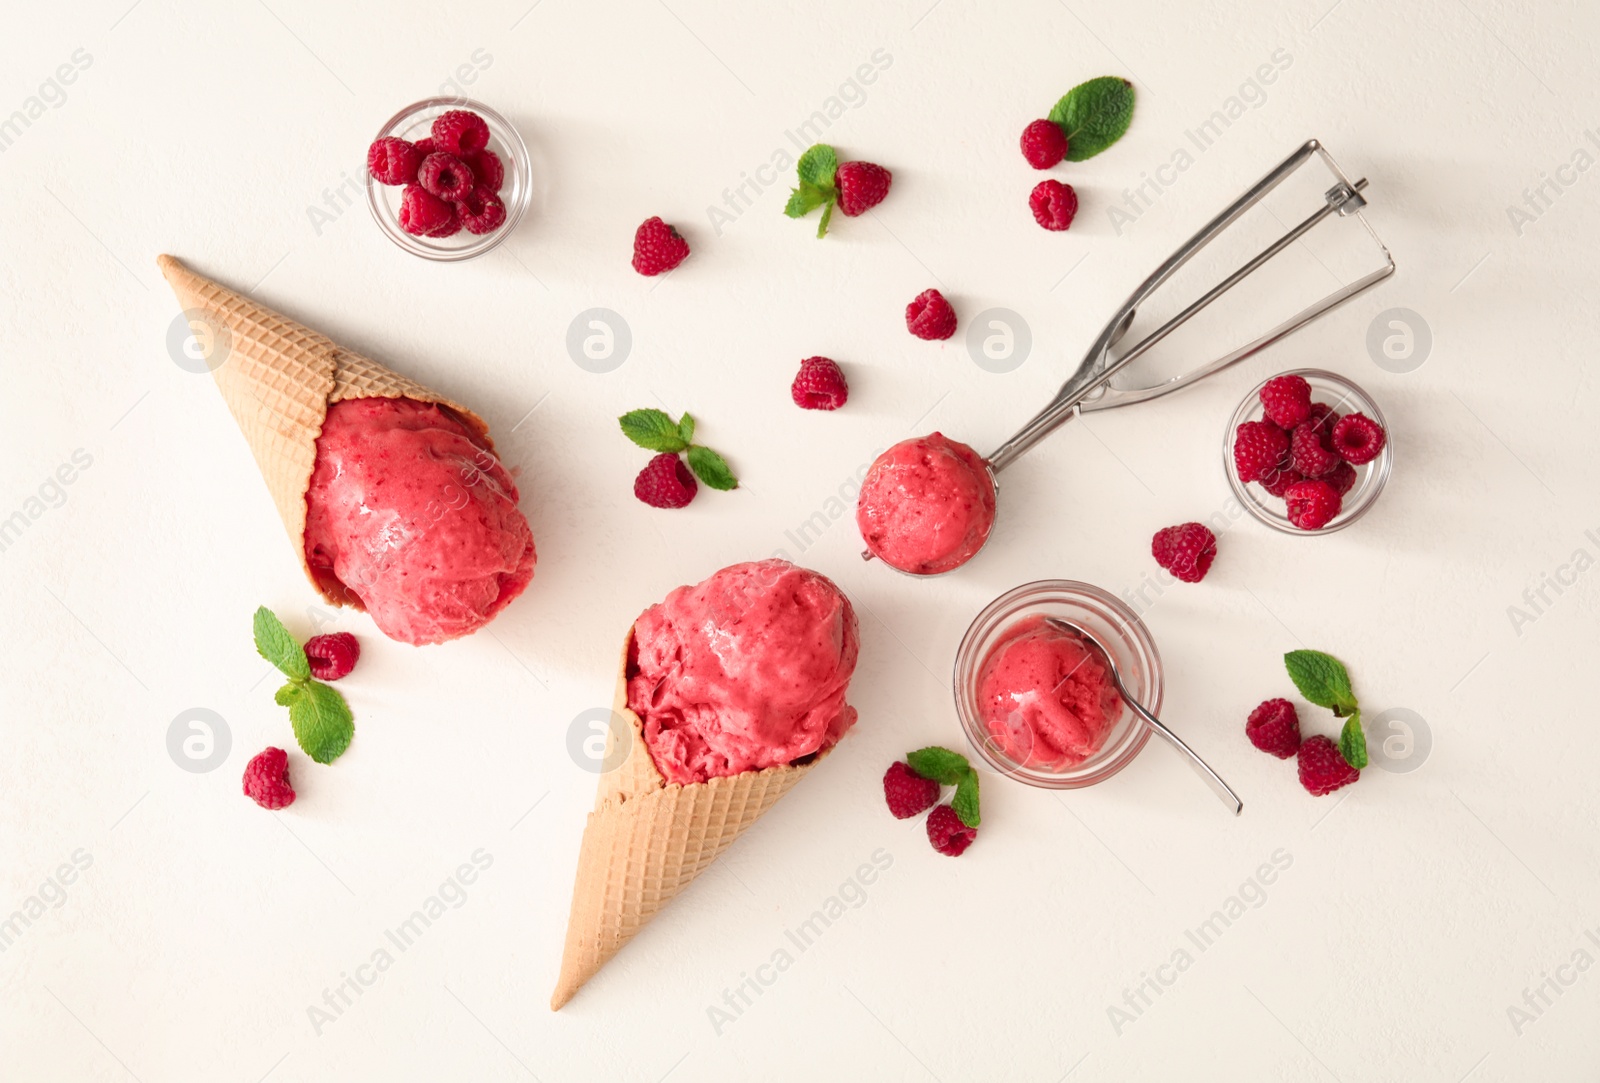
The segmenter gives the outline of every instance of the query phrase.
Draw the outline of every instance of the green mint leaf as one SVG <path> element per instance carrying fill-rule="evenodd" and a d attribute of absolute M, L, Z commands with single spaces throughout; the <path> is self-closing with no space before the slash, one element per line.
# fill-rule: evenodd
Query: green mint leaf
<path fill-rule="evenodd" d="M 803 153 L 798 162 L 797 169 L 798 176 L 803 186 L 808 184 L 820 187 L 829 187 L 833 186 L 838 165 L 838 158 L 833 148 L 825 144 L 816 144 Z"/>
<path fill-rule="evenodd" d="M 630 411 L 619 418 L 619 424 L 624 434 L 637 445 L 656 452 L 680 452 L 688 445 L 680 434 L 678 425 L 663 411 L 651 408 Z"/>
<path fill-rule="evenodd" d="M 979 798 L 979 777 L 976 771 L 969 767 L 958 784 L 952 803 L 953 810 L 964 825 L 971 828 L 976 828 L 980 825 Z"/>
<path fill-rule="evenodd" d="M 1311 703 L 1332 709 L 1337 717 L 1344 717 L 1356 709 L 1357 703 L 1346 668 L 1339 660 L 1323 652 L 1311 650 L 1297 650 L 1285 654 L 1284 661 L 1289 675 L 1302 695 Z"/>
<path fill-rule="evenodd" d="M 1068 161 L 1079 162 L 1098 155 L 1120 139 L 1129 127 L 1134 109 L 1135 95 L 1133 86 L 1127 79 L 1108 76 L 1092 79 L 1075 87 L 1062 97 L 1050 112 L 1048 119 L 1061 126 L 1068 139 L 1069 149 L 1066 157 Z"/>
<path fill-rule="evenodd" d="M 738 483 L 725 460 L 717 453 L 708 448 L 695 444 L 688 449 L 687 457 L 688 465 L 701 482 L 714 489 L 721 491 L 727 491 L 737 488 Z"/>
<path fill-rule="evenodd" d="M 695 421 L 691 415 L 685 412 L 679 420 L 677 428 L 680 439 L 687 445 L 692 443 L 695 430 Z"/>
<path fill-rule="evenodd" d="M 832 213 L 836 204 L 836 199 L 830 198 L 824 210 L 819 223 L 817 235 L 818 240 L 825 237 L 831 218 Z"/>
<path fill-rule="evenodd" d="M 286 707 L 290 706 L 298 692 L 305 682 L 296 680 L 291 680 L 285 684 L 275 693 L 274 700 L 278 705 Z"/>
<path fill-rule="evenodd" d="M 1353 768 L 1360 770 L 1368 766 L 1369 760 L 1367 744 L 1361 722 L 1360 712 L 1357 710 L 1352 712 L 1346 721 L 1340 734 L 1339 743 L 1340 752 L 1348 764 Z"/>
<path fill-rule="evenodd" d="M 931 779 L 943 785 L 959 785 L 971 770 L 970 764 L 964 755 L 939 746 L 930 746 L 907 754 L 906 761 L 913 771 L 925 778 Z"/>
<path fill-rule="evenodd" d="M 793 190 L 783 213 L 792 218 L 802 218 L 834 197 L 832 188 L 824 189 L 803 180 L 799 187 Z"/>
<path fill-rule="evenodd" d="M 256 649 L 263 658 L 293 680 L 302 681 L 310 678 L 309 664 L 303 649 L 271 610 L 263 606 L 256 609 L 253 620 L 253 632 Z"/>
<path fill-rule="evenodd" d="M 311 680 L 295 687 L 287 698 L 291 722 L 296 739 L 302 750 L 317 763 L 329 764 L 348 748 L 353 736 L 353 716 L 340 691 L 319 681 Z"/>

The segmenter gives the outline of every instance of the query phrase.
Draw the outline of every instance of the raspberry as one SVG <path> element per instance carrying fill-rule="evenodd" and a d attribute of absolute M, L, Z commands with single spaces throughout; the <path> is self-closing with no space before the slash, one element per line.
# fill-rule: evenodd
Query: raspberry
<path fill-rule="evenodd" d="M 657 216 L 648 219 L 638 227 L 634 241 L 633 268 L 642 275 L 651 276 L 671 270 L 680 264 L 690 252 L 688 244 L 676 230 Z"/>
<path fill-rule="evenodd" d="M 414 182 L 423 156 L 416 146 L 403 139 L 392 137 L 384 137 L 373 142 L 369 148 L 368 157 L 368 168 L 371 175 L 381 183 L 391 185 L 405 185 Z"/>
<path fill-rule="evenodd" d="M 1292 758 L 1300 746 L 1301 740 L 1296 709 L 1287 699 L 1275 698 L 1262 703 L 1251 712 L 1246 723 L 1246 732 L 1249 739 L 1256 748 L 1282 759 Z"/>
<path fill-rule="evenodd" d="M 1292 467 L 1280 467 L 1259 480 L 1265 491 L 1274 496 L 1281 498 L 1289 486 L 1305 479 L 1303 475 Z"/>
<path fill-rule="evenodd" d="M 1282 465 L 1288 446 L 1288 436 L 1271 421 L 1245 421 L 1237 427 L 1233 451 L 1235 463 L 1241 482 L 1259 481 L 1269 476 Z"/>
<path fill-rule="evenodd" d="M 439 149 L 454 155 L 471 154 L 486 149 L 490 135 L 486 122 L 476 114 L 465 110 L 452 110 L 442 114 L 432 122 L 432 136 Z"/>
<path fill-rule="evenodd" d="M 1359 779 L 1361 772 L 1349 765 L 1334 742 L 1326 736 L 1319 735 L 1310 738 L 1300 745 L 1298 753 L 1298 772 L 1301 785 L 1314 796 L 1324 796 Z"/>
<path fill-rule="evenodd" d="M 918 338 L 926 340 L 942 340 L 950 338 L 957 328 L 957 319 L 954 309 L 937 289 L 928 289 L 919 294 L 906 308 L 906 322 L 909 331 Z"/>
<path fill-rule="evenodd" d="M 243 778 L 243 792 L 260 806 L 269 810 L 279 810 L 293 803 L 296 797 L 288 777 L 287 753 L 281 748 L 269 747 L 248 762 Z"/>
<path fill-rule="evenodd" d="M 1069 149 L 1067 137 L 1061 127 L 1052 121 L 1042 118 L 1029 123 L 1021 135 L 1021 149 L 1026 160 L 1036 169 L 1049 169 L 1064 159 Z"/>
<path fill-rule="evenodd" d="M 1341 461 L 1329 474 L 1325 475 L 1322 480 L 1328 483 L 1341 498 L 1353 488 L 1357 478 L 1356 471 L 1350 463 Z"/>
<path fill-rule="evenodd" d="M 455 204 L 462 225 L 469 233 L 480 235 L 492 232 L 506 221 L 506 210 L 503 202 L 497 194 L 487 186 L 481 184 Z"/>
<path fill-rule="evenodd" d="M 883 778 L 885 798 L 891 813 L 898 819 L 905 819 L 917 815 L 937 803 L 941 789 L 937 782 L 917 775 L 905 761 L 895 761 L 886 772 Z"/>
<path fill-rule="evenodd" d="M 1332 407 L 1324 403 L 1312 402 L 1306 423 L 1316 425 L 1325 435 L 1329 435 L 1341 416 Z"/>
<path fill-rule="evenodd" d="M 681 508 L 690 503 L 696 495 L 698 484 L 692 474 L 676 453 L 661 453 L 650 460 L 634 482 L 634 494 L 641 501 L 656 508 Z"/>
<path fill-rule="evenodd" d="M 1340 513 L 1342 502 L 1340 494 L 1326 481 L 1308 479 L 1289 485 L 1284 494 L 1287 518 L 1294 526 L 1306 530 L 1320 529 Z"/>
<path fill-rule="evenodd" d="M 1307 478 L 1318 478 L 1328 474 L 1341 462 L 1332 449 L 1328 433 L 1319 423 L 1307 421 L 1295 428 L 1290 438 L 1291 458 L 1294 469 Z"/>
<path fill-rule="evenodd" d="M 839 191 L 838 208 L 846 216 L 857 216 L 881 202 L 886 197 L 892 182 L 892 172 L 878 165 L 863 161 L 850 161 L 839 165 L 836 172 L 835 183 Z"/>
<path fill-rule="evenodd" d="M 1183 582 L 1198 583 L 1204 578 L 1216 555 L 1216 538 L 1211 530 L 1196 521 L 1161 529 L 1152 538 L 1151 553 L 1158 564 Z"/>
<path fill-rule="evenodd" d="M 358 641 L 350 632 L 341 632 L 315 636 L 308 640 L 304 648 L 309 662 L 312 676 L 323 681 L 338 680 L 351 672 L 359 658 L 360 650 Z"/>
<path fill-rule="evenodd" d="M 446 238 L 456 235 L 460 231 L 462 224 L 460 215 L 457 205 L 447 203 L 449 210 L 449 217 L 437 227 L 425 235 L 434 238 Z"/>
<path fill-rule="evenodd" d="M 472 191 L 474 180 L 471 170 L 454 155 L 443 152 L 434 152 L 423 159 L 418 171 L 417 180 L 430 193 L 446 201 L 460 200 Z"/>
<path fill-rule="evenodd" d="M 975 838 L 978 830 L 962 823 L 950 804 L 936 806 L 926 821 L 928 837 L 935 850 L 947 856 L 958 856 L 964 852 Z"/>
<path fill-rule="evenodd" d="M 422 156 L 425 157 L 441 149 L 434 139 L 430 137 L 426 137 L 423 139 L 415 141 L 414 145 Z"/>
<path fill-rule="evenodd" d="M 1032 191 L 1029 202 L 1034 216 L 1039 225 L 1050 231 L 1063 231 L 1069 228 L 1078 209 L 1078 201 L 1076 193 L 1072 186 L 1051 179 L 1040 182 Z"/>
<path fill-rule="evenodd" d="M 803 409 L 818 410 L 834 410 L 844 405 L 848 397 L 848 386 L 843 372 L 835 362 L 825 357 L 815 356 L 804 360 L 791 386 L 791 395 L 794 402 Z"/>
<path fill-rule="evenodd" d="M 1296 375 L 1281 375 L 1266 382 L 1261 389 L 1259 395 L 1267 417 L 1281 428 L 1291 430 L 1307 420 L 1310 413 L 1310 384 L 1303 378 Z"/>
<path fill-rule="evenodd" d="M 1331 440 L 1333 449 L 1348 463 L 1359 465 L 1372 461 L 1382 450 L 1386 441 L 1386 433 L 1375 421 L 1360 413 L 1353 413 L 1339 420 L 1333 428 Z"/>
<path fill-rule="evenodd" d="M 414 235 L 433 235 L 433 231 L 449 227 L 455 217 L 454 206 L 435 196 L 419 185 L 409 185 L 404 190 L 399 211 L 399 221 L 403 230 Z"/>
<path fill-rule="evenodd" d="M 497 192 L 502 188 L 504 180 L 504 167 L 502 161 L 494 152 L 485 149 L 474 153 L 464 155 L 461 159 L 472 172 L 478 185 Z"/>

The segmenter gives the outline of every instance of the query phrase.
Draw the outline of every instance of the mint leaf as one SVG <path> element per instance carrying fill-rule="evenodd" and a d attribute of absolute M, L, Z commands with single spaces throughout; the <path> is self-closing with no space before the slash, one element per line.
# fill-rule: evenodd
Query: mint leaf
<path fill-rule="evenodd" d="M 315 679 L 302 684 L 286 685 L 278 694 L 278 702 L 284 703 L 286 698 L 294 734 L 302 750 L 317 763 L 329 764 L 348 748 L 353 736 L 353 716 L 341 692 Z"/>
<path fill-rule="evenodd" d="M 695 429 L 695 422 L 691 415 L 685 412 L 678 422 L 677 429 L 680 439 L 687 445 L 692 443 Z"/>
<path fill-rule="evenodd" d="M 959 785 L 972 768 L 965 756 L 939 746 L 930 746 L 907 754 L 906 761 L 913 771 L 925 778 L 931 779 L 943 785 Z"/>
<path fill-rule="evenodd" d="M 680 434 L 678 425 L 664 411 L 646 408 L 632 411 L 619 417 L 619 424 L 624 434 L 637 445 L 656 452 L 680 452 L 687 446 L 687 442 Z"/>
<path fill-rule="evenodd" d="M 695 444 L 688 449 L 687 459 L 689 467 L 702 482 L 711 488 L 722 491 L 731 490 L 737 488 L 738 483 L 722 456 L 708 448 Z"/>
<path fill-rule="evenodd" d="M 1311 650 L 1297 650 L 1285 654 L 1284 661 L 1289 675 L 1302 695 L 1311 703 L 1332 709 L 1337 717 L 1346 717 L 1358 707 L 1346 668 L 1339 660 L 1323 652 Z"/>
<path fill-rule="evenodd" d="M 1369 762 L 1368 750 L 1359 710 L 1355 710 L 1348 717 L 1340 734 L 1339 743 L 1340 752 L 1350 766 L 1358 770 L 1366 768 Z"/>
<path fill-rule="evenodd" d="M 820 219 L 817 234 L 818 239 L 825 237 L 831 219 L 831 215 L 836 205 L 836 200 L 830 199 Z"/>
<path fill-rule="evenodd" d="M 799 179 L 803 187 L 808 184 L 821 188 L 833 186 L 838 165 L 838 158 L 833 148 L 825 144 L 816 144 L 803 153 L 798 162 L 797 169 Z"/>
<path fill-rule="evenodd" d="M 826 190 L 802 180 L 799 187 L 792 190 L 784 212 L 790 218 L 800 218 L 833 199 L 831 190 Z"/>
<path fill-rule="evenodd" d="M 253 632 L 256 649 L 263 658 L 293 680 L 302 681 L 310 678 L 309 664 L 303 649 L 271 610 L 263 606 L 256 610 L 253 619 Z"/>
<path fill-rule="evenodd" d="M 1082 161 L 1101 153 L 1121 138 L 1130 126 L 1135 102 L 1134 88 L 1128 80 L 1118 77 L 1107 76 L 1089 80 L 1075 87 L 1058 101 L 1047 118 L 1059 125 L 1067 137 L 1069 146 L 1066 160 L 1074 162 Z"/>
<path fill-rule="evenodd" d="M 980 825 L 979 798 L 979 775 L 969 766 L 957 786 L 952 802 L 952 807 L 960 821 L 967 827 L 976 828 Z"/>

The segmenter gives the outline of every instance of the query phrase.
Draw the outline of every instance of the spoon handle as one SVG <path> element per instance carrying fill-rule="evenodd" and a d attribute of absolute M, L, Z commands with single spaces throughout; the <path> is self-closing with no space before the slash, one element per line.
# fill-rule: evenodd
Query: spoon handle
<path fill-rule="evenodd" d="M 1231 808 L 1235 816 L 1241 815 L 1242 801 L 1221 777 L 1179 737 L 1162 722 L 1131 697 L 1124 695 L 1125 700 L 1155 731 L 1186 756 L 1192 766 L 1211 787 L 1224 804 Z"/>

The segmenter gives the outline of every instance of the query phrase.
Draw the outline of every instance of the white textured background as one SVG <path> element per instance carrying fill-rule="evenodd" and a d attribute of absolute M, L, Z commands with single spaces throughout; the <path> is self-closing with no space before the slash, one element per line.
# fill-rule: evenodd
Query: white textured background
<path fill-rule="evenodd" d="M 80 49 L 78 75 L 0 153 L 0 518 L 29 509 L 44 480 L 81 448 L 93 463 L 1 553 L 0 919 L 43 891 L 46 909 L 0 952 L 0 1075 L 18 1080 L 675 1079 L 1114 1080 L 1133 1078 L 1499 1080 L 1594 1078 L 1600 975 L 1572 960 L 1600 960 L 1593 694 L 1600 518 L 1594 475 L 1597 171 L 1567 169 L 1599 120 L 1592 7 L 1534 2 L 941 3 L 498 2 L 469 5 L 111 0 L 13 11 L 0 52 L 0 118 L 19 108 Z M 299 802 L 270 816 L 238 793 L 248 756 L 291 737 L 248 636 L 253 607 L 271 604 L 304 636 L 318 616 L 244 445 L 209 380 L 175 366 L 164 343 L 177 309 L 153 262 L 166 250 L 479 409 L 518 468 L 540 555 L 533 587 L 483 635 L 422 652 L 383 640 L 355 613 L 331 622 L 362 637 L 363 663 L 343 685 L 358 717 L 355 745 L 330 769 L 293 759 Z M 1257 379 L 1307 363 L 1340 370 L 1376 395 L 1392 423 L 1398 466 L 1380 504 L 1352 530 L 1310 541 L 1238 522 L 1204 585 L 1169 589 L 1145 613 L 1167 663 L 1167 716 L 1244 794 L 1247 814 L 1233 823 L 1179 761 L 1155 744 L 1113 782 L 1060 797 L 989 779 L 979 842 L 952 862 L 883 810 L 877 778 L 908 747 L 960 740 L 946 680 L 961 630 L 992 596 L 1033 577 L 1078 577 L 1119 593 L 1146 580 L 1152 530 L 1225 507 L 1218 448 L 1227 414 Z M 858 731 L 558 1016 L 547 1009 L 592 778 L 568 757 L 568 723 L 610 697 L 616 646 L 630 618 L 673 586 L 778 549 L 838 579 L 862 611 Z M 801 552 L 785 538 L 886 442 L 936 427 L 987 450 L 1047 397 L 1125 293 L 1182 238 L 1304 138 L 1316 135 L 1372 187 L 1371 222 L 1397 255 L 1399 276 L 1304 334 L 1189 393 L 1070 426 L 1013 468 L 992 550 L 955 577 L 919 583 L 861 563 L 848 520 Z M 511 115 L 530 145 L 537 175 L 532 213 L 496 253 L 460 267 L 424 264 L 384 240 L 353 195 L 367 140 L 386 116 L 467 65 L 474 96 Z M 1345 794 L 1317 801 L 1243 739 L 1242 718 L 1258 700 L 1291 692 L 1278 656 L 1301 644 L 1343 656 L 1369 713 L 1403 706 L 1425 718 L 1433 749 L 1410 774 L 1371 769 Z M 826 134 L 842 151 L 894 170 L 889 200 L 822 243 L 781 215 L 784 179 L 718 233 L 706 212 L 875 55 L 888 62 Z M 1052 174 L 1077 184 L 1085 206 L 1067 235 L 1034 227 L 1016 134 L 1077 80 L 1108 72 L 1133 77 L 1141 94 L 1132 132 L 1108 154 Z M 616 414 L 656 402 L 692 411 L 747 484 L 674 513 L 644 508 L 629 491 L 645 455 L 616 433 Z M 910 339 L 900 309 L 937 283 L 964 317 L 1002 306 L 1027 319 L 1035 349 L 1013 374 L 982 371 L 962 345 Z M 1281 49 L 1287 68 L 1133 226 L 1115 231 L 1105 212 Z M 736 1020 L 714 1026 L 709 1011 L 880 848 L 893 865 Z M 447 913 L 331 1023 L 308 1014 L 477 850 L 492 862 Z M 582 371 L 564 347 L 569 321 L 593 306 L 622 314 L 634 347 L 614 373 Z M 1425 365 L 1393 375 L 1368 356 L 1368 325 L 1388 307 L 1410 308 L 1434 337 Z M 232 753 L 211 773 L 181 771 L 166 750 L 169 723 L 195 706 L 224 716 Z M 819 352 L 846 365 L 854 394 L 838 415 L 801 413 L 786 398 L 798 359 Z M 652 213 L 680 224 L 695 254 L 661 282 L 627 268 L 632 228 Z M 1203 953 L 1184 935 L 1243 889 L 1256 902 Z M 1108 1010 L 1158 972 L 1162 993 L 1130 1021 Z M 1560 176 L 1539 216 L 1512 222 L 1526 189 Z M 1570 581 L 1535 612 L 1521 598 L 1549 575 Z M 1550 978 L 1562 992 L 1535 1016 L 1523 994 Z M 1290 863 L 1263 889 L 1243 886 L 1279 851 Z M 88 867 L 59 890 L 55 871 L 77 852 Z"/>

